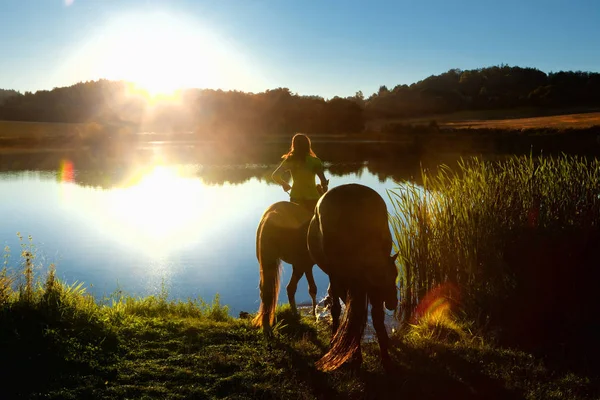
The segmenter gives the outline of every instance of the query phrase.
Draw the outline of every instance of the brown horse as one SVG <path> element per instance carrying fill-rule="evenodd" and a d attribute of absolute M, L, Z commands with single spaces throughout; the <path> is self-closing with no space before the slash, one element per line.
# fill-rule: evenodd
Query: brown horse
<path fill-rule="evenodd" d="M 398 307 L 398 296 L 396 283 L 397 273 L 395 262 L 397 255 L 390 256 L 392 249 L 392 239 L 388 224 L 388 215 L 386 206 L 380 195 L 366 186 L 355 184 L 348 184 L 336 187 L 327 192 L 319 201 L 309 227 L 308 240 L 308 248 L 313 259 L 317 264 L 330 278 L 330 286 L 329 290 L 332 301 L 331 311 L 333 322 L 333 336 L 330 350 L 317 363 L 318 368 L 325 371 L 336 369 L 351 358 L 358 366 L 362 363 L 361 340 L 367 322 L 368 304 L 370 301 L 372 319 L 379 343 L 383 366 L 387 371 L 393 366 L 388 352 L 389 340 L 384 323 L 384 302 L 387 309 L 394 310 Z M 340 326 L 341 308 L 339 298 L 346 302 L 346 311 Z"/>
<path fill-rule="evenodd" d="M 260 292 L 261 302 L 258 314 L 253 320 L 254 326 L 262 327 L 265 334 L 270 334 L 278 298 L 280 279 L 280 260 L 292 264 L 293 272 L 287 288 L 288 299 L 293 311 L 297 313 L 295 298 L 295 293 L 299 281 L 305 273 L 308 282 L 309 292 L 312 299 L 312 315 L 316 314 L 316 299 L 317 289 L 312 272 L 313 262 L 307 248 L 307 233 L 312 213 L 304 207 L 294 203 L 282 201 L 271 205 L 264 213 L 258 226 L 256 240 L 256 253 L 260 268 Z"/>

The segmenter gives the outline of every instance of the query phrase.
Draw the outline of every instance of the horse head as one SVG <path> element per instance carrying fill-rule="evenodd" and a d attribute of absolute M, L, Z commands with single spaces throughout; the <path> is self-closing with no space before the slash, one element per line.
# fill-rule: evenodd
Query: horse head
<path fill-rule="evenodd" d="M 382 239 L 376 239 L 376 235 L 372 236 L 373 240 L 365 244 L 362 250 L 362 259 L 359 265 L 363 265 L 362 270 L 368 273 L 363 272 L 363 282 L 367 283 L 367 288 L 372 294 L 372 296 L 383 300 L 386 308 L 391 311 L 396 310 L 398 305 L 398 292 L 397 283 L 398 271 L 396 263 L 398 252 L 390 256 L 390 252 L 392 248 L 392 242 L 386 233 Z"/>
<path fill-rule="evenodd" d="M 385 306 L 388 310 L 393 311 L 397 309 L 398 305 L 398 292 L 396 283 L 398 274 L 395 262 L 399 254 L 397 253 L 389 257 L 385 266 L 385 272 L 384 277 L 381 288 L 381 292 L 384 302 Z"/>

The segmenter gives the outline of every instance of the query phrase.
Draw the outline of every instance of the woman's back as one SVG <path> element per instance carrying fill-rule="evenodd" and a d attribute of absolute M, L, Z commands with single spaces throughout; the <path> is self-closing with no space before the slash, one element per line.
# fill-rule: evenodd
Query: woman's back
<path fill-rule="evenodd" d="M 290 195 L 291 198 L 300 199 L 318 199 L 320 195 L 317 189 L 315 180 L 317 172 L 323 169 L 321 160 L 319 158 L 307 155 L 304 161 L 298 160 L 286 159 L 284 163 L 284 168 L 287 168 L 291 172 L 293 183 Z"/>
<path fill-rule="evenodd" d="M 292 144 L 288 153 L 283 156 L 284 160 L 272 174 L 273 180 L 281 185 L 286 192 L 290 191 L 290 201 L 296 203 L 300 204 L 312 212 L 316 204 L 322 193 L 327 191 L 328 181 L 325 177 L 322 161 L 314 154 L 311 148 L 310 140 L 306 135 L 300 134 L 296 134 L 292 139 Z M 285 171 L 290 171 L 293 179 L 293 187 L 289 183 L 282 179 L 282 173 Z M 321 191 L 318 190 L 315 181 L 315 176 L 318 176 L 321 182 Z"/>

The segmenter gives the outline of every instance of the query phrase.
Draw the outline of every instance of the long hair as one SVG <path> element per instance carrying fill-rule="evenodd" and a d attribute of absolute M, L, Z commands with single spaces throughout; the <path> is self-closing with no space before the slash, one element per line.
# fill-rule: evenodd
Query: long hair
<path fill-rule="evenodd" d="M 283 159 L 287 159 L 304 162 L 307 155 L 316 156 L 311 147 L 311 142 L 308 136 L 303 134 L 295 134 L 292 139 L 292 143 L 290 149 L 287 153 L 282 156 Z"/>

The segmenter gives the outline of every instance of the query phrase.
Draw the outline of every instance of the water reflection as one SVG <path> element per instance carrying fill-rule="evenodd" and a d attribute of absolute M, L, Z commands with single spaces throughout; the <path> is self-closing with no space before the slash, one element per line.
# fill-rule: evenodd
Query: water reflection
<path fill-rule="evenodd" d="M 75 151 L 12 152 L 0 154 L 0 171 L 5 173 L 29 170 L 52 172 L 57 172 L 56 177 L 61 182 L 74 182 L 79 185 L 108 189 L 135 185 L 140 178 L 150 172 L 157 165 L 181 165 L 184 170 L 178 171 L 186 176 L 200 177 L 208 185 L 241 184 L 254 178 L 267 184 L 273 183 L 269 180 L 272 167 L 278 163 L 282 154 L 286 151 L 287 143 L 270 143 L 262 147 L 228 150 L 208 144 L 193 146 L 150 146 L 123 154 L 107 154 L 93 150 Z M 349 143 L 345 144 L 316 143 L 315 147 L 319 156 L 326 164 L 332 176 L 342 176 L 352 173 L 360 174 L 366 165 L 369 172 L 377 176 L 381 182 L 389 178 L 399 181 L 420 179 L 420 163 L 438 165 L 440 161 L 439 154 L 431 159 L 416 156 L 397 144 Z M 450 155 L 449 160 L 456 160 L 455 156 Z"/>
<path fill-rule="evenodd" d="M 231 305 L 233 311 L 255 311 L 258 305 L 258 268 L 255 256 L 255 232 L 261 213 L 272 203 L 287 199 L 287 194 L 270 181 L 270 175 L 286 145 L 277 144 L 261 152 L 255 149 L 234 153 L 228 152 L 217 154 L 213 148 L 149 148 L 119 157 L 83 152 L 4 153 L 0 158 L 0 225 L 0 240 L 17 249 L 16 231 L 31 235 L 45 264 L 56 262 L 59 276 L 69 282 L 80 281 L 94 285 L 91 292 L 100 296 L 113 292 L 118 286 L 135 295 L 159 294 L 163 287 L 175 298 L 200 297 L 209 300 L 218 292 L 224 303 Z M 331 187 L 354 181 L 372 187 L 387 200 L 386 190 L 397 187 L 404 179 L 418 182 L 420 165 L 437 165 L 441 160 L 417 159 L 409 154 L 371 147 L 349 146 L 315 144 L 315 149 L 326 164 Z M 325 296 L 327 277 L 315 267 L 315 276 L 320 296 Z M 298 287 L 297 302 L 308 301 L 309 297 L 304 279 Z M 285 267 L 282 276 L 283 288 L 290 277 L 291 268 Z"/>
<path fill-rule="evenodd" d="M 137 184 L 123 189 L 112 190 L 107 201 L 106 216 L 109 220 L 117 222 L 119 226 L 109 227 L 112 231 L 119 228 L 132 233 L 134 242 L 147 242 L 146 250 L 153 249 L 159 253 L 169 252 L 179 237 L 188 237 L 195 229 L 196 225 L 215 223 L 211 216 L 210 210 L 215 208 L 216 199 L 208 193 L 200 182 L 183 178 L 177 174 L 176 170 L 162 166 L 157 166 L 149 173 L 143 176 Z"/>

